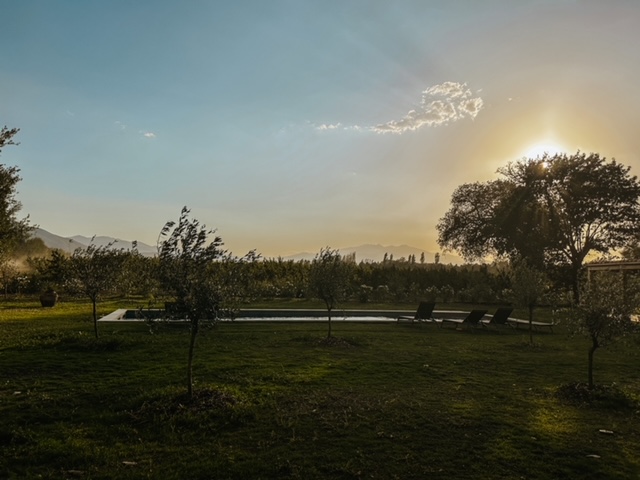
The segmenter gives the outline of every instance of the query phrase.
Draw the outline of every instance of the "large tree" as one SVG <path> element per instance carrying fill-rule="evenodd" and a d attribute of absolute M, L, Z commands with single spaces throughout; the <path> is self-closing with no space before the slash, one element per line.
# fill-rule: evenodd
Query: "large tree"
<path fill-rule="evenodd" d="M 564 273 L 577 301 L 579 294 L 579 272 L 587 255 L 594 252 L 605 253 L 624 247 L 640 233 L 640 184 L 636 176 L 630 175 L 630 168 L 614 161 L 608 161 L 597 154 L 577 153 L 573 155 L 559 154 L 513 162 L 498 171 L 502 178 L 484 183 L 479 182 L 461 185 L 453 194 L 450 209 L 438 223 L 439 243 L 442 247 L 459 251 L 469 261 L 489 255 L 521 257 L 534 267 L 547 269 L 558 278 Z"/>
<path fill-rule="evenodd" d="M 19 243 L 25 241 L 28 237 L 32 229 L 29 223 L 28 217 L 20 220 L 17 219 L 17 215 L 22 207 L 21 203 L 15 198 L 16 192 L 16 185 L 22 179 L 19 175 L 20 169 L 14 166 L 8 166 L 4 164 L 0 164 L 0 254 L 5 254 L 9 252 Z M 5 126 L 0 131 L 0 153 L 3 147 L 10 145 L 17 145 L 13 138 L 20 130 L 16 128 L 10 129 Z"/>

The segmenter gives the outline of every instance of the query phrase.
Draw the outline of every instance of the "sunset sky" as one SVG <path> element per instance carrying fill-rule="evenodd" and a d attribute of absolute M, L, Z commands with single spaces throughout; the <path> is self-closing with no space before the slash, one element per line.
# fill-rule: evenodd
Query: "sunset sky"
<path fill-rule="evenodd" d="M 267 257 L 363 244 L 410 245 L 431 252 L 438 252 L 436 224 L 448 208 L 452 192 L 459 184 L 494 179 L 497 167 L 541 151 L 594 152 L 632 166 L 632 174 L 640 174 L 640 29 L 640 3 L 636 0 L 489 0 L 413 1 L 341 0 L 135 1 L 26 0 L 3 3 L 0 19 L 0 126 L 18 127 L 20 146 L 4 148 L 0 162 L 22 168 L 19 199 L 32 222 L 57 235 L 106 235 L 153 244 L 166 220 L 176 220 L 183 205 L 189 206 L 194 217 L 219 232 L 228 248 L 238 255 L 254 248 Z"/>

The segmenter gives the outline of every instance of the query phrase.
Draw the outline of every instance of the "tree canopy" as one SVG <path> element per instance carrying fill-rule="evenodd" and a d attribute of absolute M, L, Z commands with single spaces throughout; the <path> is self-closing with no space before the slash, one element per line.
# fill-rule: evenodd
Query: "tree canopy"
<path fill-rule="evenodd" d="M 92 303 L 92 314 L 95 337 L 99 337 L 98 325 L 97 304 L 100 296 L 115 289 L 123 272 L 123 267 L 126 257 L 124 249 L 113 249 L 113 242 L 99 247 L 92 243 L 85 248 L 77 248 L 67 260 L 62 256 L 57 256 L 57 261 L 62 260 L 65 285 L 70 291 L 81 294 L 89 298 Z"/>
<path fill-rule="evenodd" d="M 546 291 L 548 282 L 547 277 L 542 271 L 531 267 L 525 260 L 519 259 L 512 263 L 510 272 L 511 288 L 511 299 L 515 305 L 526 307 L 529 315 L 529 343 L 533 346 L 533 322 L 534 310 L 540 303 Z"/>
<path fill-rule="evenodd" d="M 590 389 L 594 389 L 594 355 L 597 349 L 606 346 L 616 340 L 632 332 L 638 332 L 638 324 L 631 320 L 631 316 L 637 309 L 640 304 L 640 291 L 637 279 L 628 279 L 619 272 L 601 272 L 581 287 L 583 291 L 579 303 L 572 313 L 572 330 L 589 338 L 591 342 L 588 352 L 588 385 Z"/>
<path fill-rule="evenodd" d="M 461 185 L 453 193 L 450 209 L 438 223 L 439 243 L 443 248 L 460 252 L 469 261 L 489 255 L 525 258 L 531 266 L 553 270 L 559 279 L 561 272 L 568 273 L 568 281 L 577 300 L 579 295 L 578 274 L 587 255 L 594 252 L 605 253 L 627 246 L 640 232 L 640 185 L 636 176 L 631 176 L 629 167 L 595 154 L 576 153 L 572 155 L 556 154 L 511 163 L 497 171 L 501 178 L 483 183 L 479 182 Z"/>
<path fill-rule="evenodd" d="M 346 297 L 349 283 L 350 268 L 350 264 L 342 258 L 338 250 L 334 250 L 329 247 L 321 249 L 312 262 L 309 273 L 309 290 L 313 296 L 324 301 L 328 312 L 328 337 L 332 336 L 331 327 L 331 313 L 338 303 Z"/>
<path fill-rule="evenodd" d="M 29 224 L 28 217 L 24 219 L 18 220 L 17 215 L 22 207 L 21 203 L 15 198 L 16 192 L 16 185 L 22 179 L 19 175 L 20 169 L 14 166 L 8 166 L 4 164 L 0 164 L 0 254 L 5 254 L 19 243 L 26 240 L 32 228 Z M 0 131 L 0 153 L 3 147 L 10 145 L 18 145 L 12 138 L 18 133 L 19 129 L 15 128 L 9 129 L 5 126 Z"/>
<path fill-rule="evenodd" d="M 184 206 L 177 223 L 172 221 L 166 223 L 159 236 L 159 268 L 160 280 L 165 289 L 173 295 L 175 302 L 166 309 L 166 315 L 170 318 L 190 321 L 190 340 L 187 370 L 187 388 L 189 397 L 193 397 L 193 362 L 195 345 L 201 322 L 206 320 L 215 321 L 223 315 L 233 316 L 233 312 L 248 289 L 251 282 L 244 264 L 255 261 L 259 255 L 252 251 L 240 259 L 223 249 L 222 237 L 215 235 L 215 230 L 209 230 L 197 220 L 189 217 L 190 213 L 188 208 Z"/>

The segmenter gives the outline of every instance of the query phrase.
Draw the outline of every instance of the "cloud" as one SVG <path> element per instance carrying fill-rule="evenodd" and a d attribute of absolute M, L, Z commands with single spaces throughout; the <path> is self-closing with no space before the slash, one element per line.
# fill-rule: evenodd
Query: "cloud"
<path fill-rule="evenodd" d="M 326 130 L 332 130 L 337 129 L 341 127 L 341 124 L 339 123 L 335 124 L 323 124 L 316 126 L 316 129 L 319 130 L 323 131 Z"/>
<path fill-rule="evenodd" d="M 433 127 L 447 124 L 467 117 L 475 118 L 483 107 L 483 99 L 478 96 L 474 97 L 472 91 L 464 84 L 453 82 L 446 82 L 423 90 L 419 108 L 409 111 L 403 118 L 372 126 L 371 130 L 377 133 L 393 133 L 400 134 L 410 131 L 418 130 L 423 127 Z"/>
<path fill-rule="evenodd" d="M 479 97 L 475 97 L 477 98 L 468 99 L 461 102 L 458 106 L 458 111 L 469 116 L 475 118 L 483 106 L 483 100 Z"/>
<path fill-rule="evenodd" d="M 454 82 L 444 82 L 444 83 L 437 85 L 431 87 L 423 91 L 423 103 L 426 97 L 431 96 L 435 97 L 439 96 L 451 98 L 456 98 L 469 96 L 471 93 L 466 84 L 462 84 Z"/>
<path fill-rule="evenodd" d="M 144 137 L 147 138 L 151 139 L 156 138 L 156 134 L 152 132 L 141 132 Z"/>
<path fill-rule="evenodd" d="M 401 118 L 372 126 L 365 127 L 361 126 L 344 126 L 340 123 L 332 124 L 322 124 L 314 127 L 321 131 L 340 129 L 347 130 L 368 131 L 383 134 L 388 133 L 401 134 L 425 127 L 434 127 L 444 125 L 468 117 L 475 118 L 483 107 L 483 101 L 481 97 L 476 95 L 468 88 L 466 83 L 444 82 L 444 83 L 432 86 L 423 91 L 420 101 L 417 107 L 411 110 Z"/>

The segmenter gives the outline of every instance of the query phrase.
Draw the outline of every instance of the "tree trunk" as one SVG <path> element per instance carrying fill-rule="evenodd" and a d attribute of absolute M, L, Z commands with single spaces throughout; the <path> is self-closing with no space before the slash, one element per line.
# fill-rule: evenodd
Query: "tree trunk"
<path fill-rule="evenodd" d="M 331 309 L 329 306 L 328 311 L 328 334 L 327 336 L 328 338 L 332 336 L 332 332 L 331 313 Z"/>
<path fill-rule="evenodd" d="M 199 320 L 192 320 L 191 322 L 190 343 L 188 357 L 187 382 L 187 386 L 188 394 L 189 398 L 193 398 L 193 371 L 192 369 L 194 353 L 195 345 L 199 327 Z"/>
<path fill-rule="evenodd" d="M 571 278 L 572 285 L 573 301 L 575 305 L 578 305 L 580 300 L 579 276 L 580 269 L 581 267 L 581 263 L 577 265 L 572 265 Z"/>
<path fill-rule="evenodd" d="M 534 307 L 533 305 L 529 305 L 529 337 L 530 345 L 533 346 L 533 330 L 532 326 L 533 318 L 533 313 Z"/>
<path fill-rule="evenodd" d="M 97 299 L 96 297 L 92 297 L 92 306 L 93 320 L 94 326 L 95 338 L 97 339 L 99 338 L 99 334 L 97 322 Z"/>
<path fill-rule="evenodd" d="M 589 349 L 588 356 L 588 387 L 590 390 L 594 388 L 593 375 L 593 371 L 594 355 L 596 350 L 599 346 L 598 339 L 592 336 L 592 345 Z"/>

